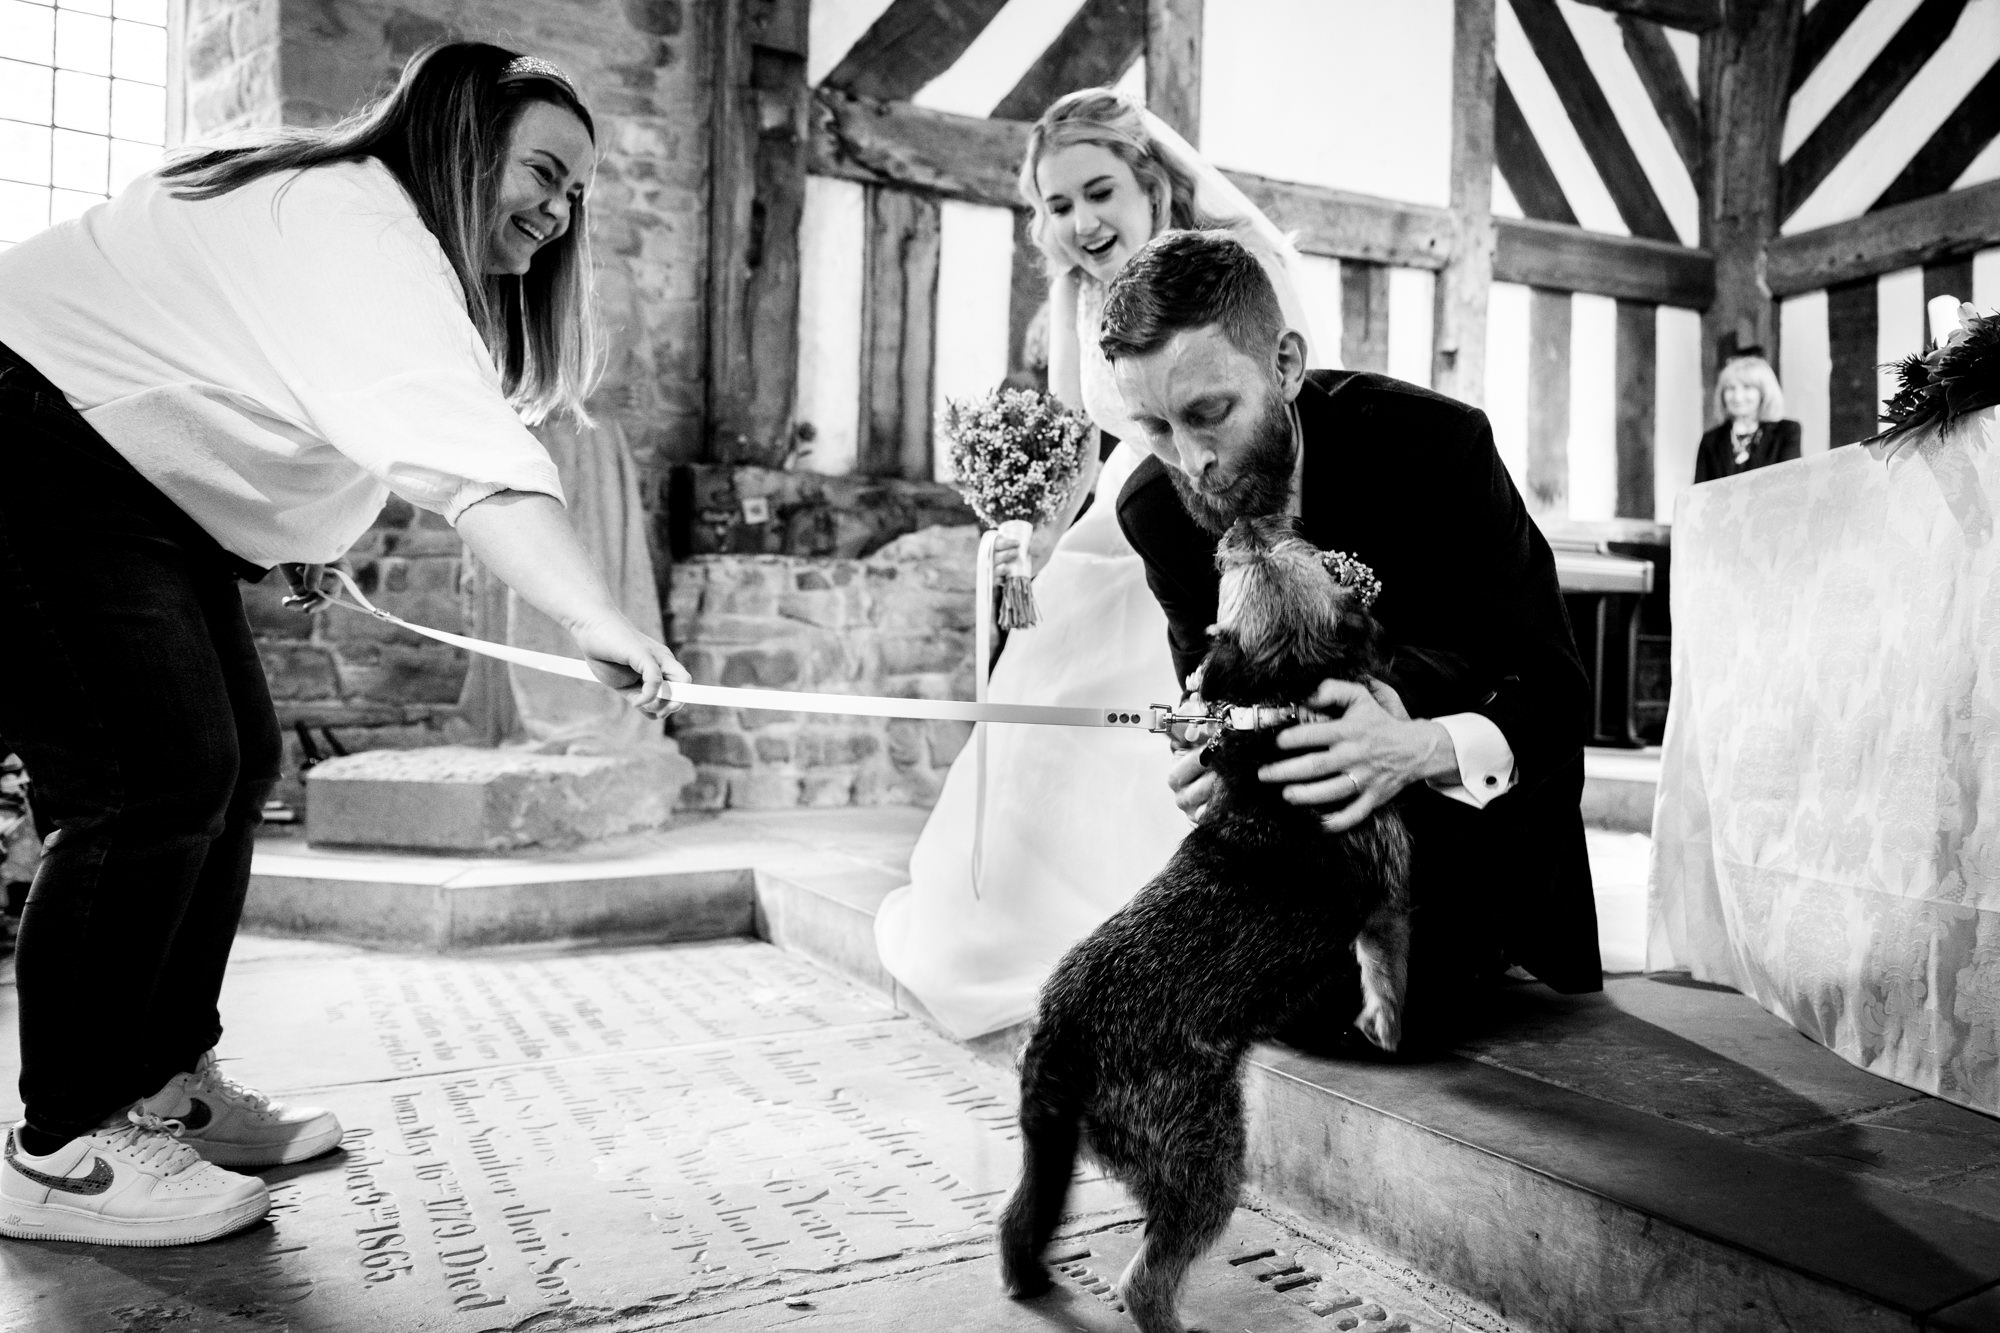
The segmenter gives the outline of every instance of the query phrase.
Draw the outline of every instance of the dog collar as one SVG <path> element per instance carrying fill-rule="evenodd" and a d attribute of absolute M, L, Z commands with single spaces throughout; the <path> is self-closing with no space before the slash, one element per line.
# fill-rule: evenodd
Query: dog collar
<path fill-rule="evenodd" d="M 1266 706 L 1238 706 L 1211 704 L 1197 710 L 1184 710 L 1165 705 L 1151 705 L 1152 719 L 1149 730 L 1155 733 L 1169 733 L 1177 726 L 1204 724 L 1234 731 L 1257 731 L 1318 719 L 1319 715 L 1302 705 Z"/>

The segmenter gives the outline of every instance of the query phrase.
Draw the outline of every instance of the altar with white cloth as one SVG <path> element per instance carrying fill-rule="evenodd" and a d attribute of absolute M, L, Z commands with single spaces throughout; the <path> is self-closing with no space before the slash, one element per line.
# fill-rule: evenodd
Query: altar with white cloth
<path fill-rule="evenodd" d="M 1985 409 L 1946 430 L 1920 432 L 1886 465 L 1865 448 L 1845 448 L 1692 488 L 1681 496 L 1674 526 L 1673 685 L 1656 810 L 1649 896 L 1648 970 L 1675 968 L 1739 989 L 1861 1068 L 1943 1098 L 2000 1115 L 2000 557 L 1995 410 Z"/>

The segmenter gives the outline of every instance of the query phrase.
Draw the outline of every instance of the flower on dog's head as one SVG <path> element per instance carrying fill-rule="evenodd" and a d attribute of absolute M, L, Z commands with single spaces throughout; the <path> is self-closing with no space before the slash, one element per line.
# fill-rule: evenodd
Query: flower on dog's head
<path fill-rule="evenodd" d="M 1347 553 L 1338 551 L 1323 551 L 1320 557 L 1322 565 L 1335 581 L 1354 590 L 1363 611 L 1370 609 L 1382 590 L 1381 582 L 1370 567 Z"/>

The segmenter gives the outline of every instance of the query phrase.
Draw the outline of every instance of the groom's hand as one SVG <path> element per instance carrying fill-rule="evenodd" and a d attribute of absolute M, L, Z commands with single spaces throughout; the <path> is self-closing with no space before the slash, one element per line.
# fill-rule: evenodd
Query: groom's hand
<path fill-rule="evenodd" d="M 1448 732 L 1435 722 L 1410 719 L 1395 690 L 1380 681 L 1359 682 L 1326 680 L 1308 703 L 1313 708 L 1334 714 L 1333 720 L 1302 723 L 1280 732 L 1275 741 L 1280 749 L 1305 752 L 1264 766 L 1258 771 L 1262 781 L 1284 784 L 1283 798 L 1293 803 L 1325 808 L 1321 821 L 1330 833 L 1353 828 L 1411 784 L 1457 771 L 1457 757 Z"/>
<path fill-rule="evenodd" d="M 1196 746 L 1176 754 L 1168 774 L 1168 784 L 1177 806 L 1191 823 L 1199 824 L 1205 816 L 1208 804 L 1214 794 L 1216 776 L 1204 763 L 1204 747 Z"/>

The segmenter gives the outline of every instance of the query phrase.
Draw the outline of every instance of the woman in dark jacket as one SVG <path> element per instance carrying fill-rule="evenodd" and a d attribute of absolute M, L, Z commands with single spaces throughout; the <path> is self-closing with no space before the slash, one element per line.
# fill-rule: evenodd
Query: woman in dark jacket
<path fill-rule="evenodd" d="M 1743 355 L 1730 358 L 1717 377 L 1716 408 L 1725 421 L 1703 434 L 1698 450 L 1694 480 L 1695 484 L 1732 475 L 1769 464 L 1798 458 L 1801 454 L 1799 422 L 1783 419 L 1783 392 L 1771 365 L 1760 355 Z"/>

